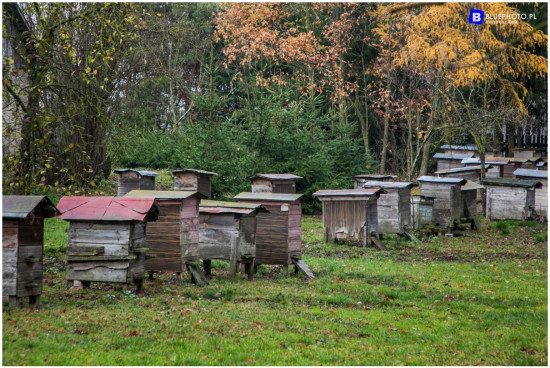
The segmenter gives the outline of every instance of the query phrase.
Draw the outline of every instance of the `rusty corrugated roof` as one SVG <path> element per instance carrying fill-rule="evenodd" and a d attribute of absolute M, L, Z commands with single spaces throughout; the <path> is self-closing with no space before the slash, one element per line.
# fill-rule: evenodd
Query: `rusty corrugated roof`
<path fill-rule="evenodd" d="M 263 192 L 244 192 L 239 194 L 234 197 L 236 199 L 245 200 L 264 201 L 287 202 L 293 202 L 299 199 L 304 195 L 302 194 L 275 193 Z"/>
<path fill-rule="evenodd" d="M 320 190 L 312 194 L 315 196 L 321 197 L 342 196 L 368 196 L 368 197 L 379 194 L 386 193 L 386 191 L 380 188 L 362 188 L 358 189 L 348 189 L 326 190 Z"/>
<path fill-rule="evenodd" d="M 57 217 L 66 220 L 84 220 L 107 221 L 144 221 L 149 213 L 154 217 L 162 212 L 156 203 L 155 198 L 149 197 L 138 198 L 134 197 L 66 197 L 61 198 L 57 209 L 62 213 Z"/>
<path fill-rule="evenodd" d="M 303 179 L 302 177 L 294 175 L 295 174 L 286 173 L 282 173 L 276 174 L 256 174 L 249 177 L 246 179 L 250 180 L 258 178 L 262 178 L 270 180 L 298 180 Z"/>
<path fill-rule="evenodd" d="M 151 197 L 160 200 L 167 200 L 171 199 L 176 200 L 182 200 L 192 196 L 195 196 L 199 198 L 207 198 L 204 195 L 196 191 L 171 191 L 149 190 L 132 190 L 124 195 L 124 197 Z"/>
<path fill-rule="evenodd" d="M 25 218 L 38 206 L 43 206 L 43 214 L 45 218 L 54 217 L 60 213 L 47 196 L 29 196 L 7 195 L 2 196 L 2 218 Z"/>

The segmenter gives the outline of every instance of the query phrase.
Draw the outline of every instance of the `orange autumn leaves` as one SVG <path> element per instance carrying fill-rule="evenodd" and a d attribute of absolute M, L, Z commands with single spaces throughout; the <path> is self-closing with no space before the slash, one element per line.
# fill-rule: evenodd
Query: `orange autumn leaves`
<path fill-rule="evenodd" d="M 227 59 L 226 66 L 235 65 L 256 70 L 255 84 L 266 87 L 270 85 L 286 86 L 291 80 L 303 94 L 318 93 L 328 90 L 334 100 L 347 96 L 355 87 L 354 83 L 346 82 L 344 76 L 345 63 L 343 56 L 346 51 L 346 38 L 350 37 L 351 21 L 349 9 L 352 5 L 344 4 L 248 3 L 232 3 L 223 6 L 223 10 L 216 17 L 216 40 L 223 40 L 225 46 L 223 52 Z"/>

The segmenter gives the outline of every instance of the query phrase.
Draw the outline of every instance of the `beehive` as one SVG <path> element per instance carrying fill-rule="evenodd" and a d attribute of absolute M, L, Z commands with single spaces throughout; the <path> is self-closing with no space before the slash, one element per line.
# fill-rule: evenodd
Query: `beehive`
<path fill-rule="evenodd" d="M 153 198 L 99 197 L 62 197 L 57 207 L 62 214 L 57 217 L 69 221 L 69 243 L 67 249 L 68 262 L 67 271 L 67 279 L 70 285 L 75 281 L 81 281 L 85 287 L 91 282 L 108 282 L 125 284 L 136 283 L 139 290 L 145 277 L 146 225 L 148 221 L 155 221 L 162 212 Z"/>
<path fill-rule="evenodd" d="M 199 257 L 203 260 L 206 275 L 210 275 L 211 267 L 211 260 L 224 260 L 230 262 L 230 278 L 234 278 L 239 263 L 245 265 L 245 270 L 249 279 L 253 279 L 253 267 L 256 254 L 256 233 L 257 221 L 256 217 L 259 212 L 268 213 L 262 205 L 256 204 L 220 201 L 202 200 L 199 209 Z"/>
<path fill-rule="evenodd" d="M 3 218 L 3 246 L 2 269 L 3 296 L 9 296 L 9 305 L 13 307 L 22 304 L 22 297 L 29 297 L 29 306 L 38 307 L 42 291 L 43 269 L 43 238 L 44 218 L 53 217 L 59 213 L 57 209 L 46 196 L 3 196 L 2 206 Z"/>
<path fill-rule="evenodd" d="M 118 174 L 118 189 L 117 196 L 123 196 L 127 193 L 132 190 L 155 190 L 155 178 L 159 175 L 153 172 L 147 171 L 142 171 L 131 169 L 118 169 L 113 171 Z"/>
<path fill-rule="evenodd" d="M 444 178 L 429 176 L 423 176 L 417 179 L 420 185 L 420 195 L 426 197 L 433 197 L 434 199 L 432 214 L 432 224 L 446 228 L 451 228 L 456 226 L 459 222 L 461 217 L 462 205 L 461 192 L 460 188 L 466 183 L 466 179 L 456 178 Z"/>
<path fill-rule="evenodd" d="M 252 192 L 255 193 L 259 192 L 274 193 L 283 193 L 296 194 L 296 181 L 302 179 L 302 177 L 291 174 L 286 173 L 284 174 L 258 174 L 248 177 L 251 182 Z"/>
<path fill-rule="evenodd" d="M 538 216 L 547 217 L 548 197 L 548 172 L 544 170 L 518 169 L 514 172 L 514 176 L 519 179 L 530 180 L 535 180 L 540 182 L 542 186 L 535 189 L 535 209 Z"/>
<path fill-rule="evenodd" d="M 323 207 L 323 223 L 324 239 L 326 243 L 329 239 L 342 240 L 350 239 L 361 240 L 366 244 L 370 244 L 372 236 L 377 236 L 378 232 L 378 214 L 377 201 L 380 195 L 386 191 L 379 188 L 362 188 L 360 189 L 322 190 L 318 191 L 313 194 L 321 200 Z"/>
<path fill-rule="evenodd" d="M 493 220 L 523 220 L 531 218 L 535 215 L 535 189 L 543 187 L 541 183 L 535 180 L 527 180 L 500 178 L 494 178 L 483 181 L 482 183 L 486 188 L 486 216 Z"/>
<path fill-rule="evenodd" d="M 297 259 L 301 258 L 301 194 L 275 193 L 255 192 L 257 193 L 245 192 L 233 197 L 242 202 L 262 205 L 270 212 L 257 214 L 256 247 L 256 253 L 255 264 L 283 265 L 289 265 L 293 263 L 293 258 Z"/>
<path fill-rule="evenodd" d="M 205 196 L 205 198 L 210 199 L 212 194 L 211 187 L 212 177 L 218 173 L 201 170 L 191 169 L 181 169 L 172 171 L 174 178 L 174 191 L 196 191 Z"/>
<path fill-rule="evenodd" d="M 381 193 L 377 201 L 378 225 L 378 234 L 404 234 L 408 229 L 412 228 L 411 219 L 411 189 L 415 184 L 408 182 L 387 182 L 369 181 L 363 184 L 363 188 L 379 188 L 384 189 L 386 193 Z"/>
<path fill-rule="evenodd" d="M 194 191 L 160 191 L 136 190 L 126 193 L 125 197 L 148 197 L 155 198 L 163 213 L 156 221 L 147 225 L 146 246 L 151 257 L 145 261 L 145 268 L 151 277 L 154 272 L 175 272 L 181 280 L 181 273 L 185 270 L 186 262 L 199 260 L 198 252 L 199 232 L 199 201 L 206 196 Z"/>

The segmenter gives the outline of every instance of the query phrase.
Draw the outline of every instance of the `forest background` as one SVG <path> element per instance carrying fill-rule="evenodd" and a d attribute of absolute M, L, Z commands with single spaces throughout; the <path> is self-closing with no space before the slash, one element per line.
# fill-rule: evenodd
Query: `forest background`
<path fill-rule="evenodd" d="M 214 198 L 228 198 L 250 188 L 245 178 L 256 173 L 290 172 L 304 177 L 297 190 L 309 196 L 318 189 L 352 187 L 353 175 L 370 172 L 395 173 L 408 180 L 430 172 L 430 159 L 441 143 L 476 143 L 484 160 L 486 147 L 505 142 L 511 150 L 515 130 L 547 128 L 547 3 L 450 3 L 446 4 L 336 3 L 37 3 L 3 4 L 3 35 L 17 51 L 3 58 L 3 193 L 55 193 L 59 195 L 93 192 L 117 168 L 181 169 L 192 168 L 218 172 L 213 182 Z M 491 14 L 533 14 L 533 18 L 500 24 L 471 24 L 468 20 L 472 8 Z M 9 32 L 5 24 L 24 18 L 24 32 Z"/>

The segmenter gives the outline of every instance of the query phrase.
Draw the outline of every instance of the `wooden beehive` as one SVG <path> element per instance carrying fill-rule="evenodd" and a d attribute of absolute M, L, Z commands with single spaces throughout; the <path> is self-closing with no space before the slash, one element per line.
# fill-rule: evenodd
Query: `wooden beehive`
<path fill-rule="evenodd" d="M 510 219 L 521 220 L 532 218 L 535 213 L 535 189 L 543 187 L 538 180 L 527 180 L 500 178 L 485 179 L 482 183 L 486 188 L 486 215 L 489 219 L 496 220 L 506 220 Z"/>
<path fill-rule="evenodd" d="M 439 177 L 443 177 L 462 178 L 468 180 L 470 180 L 474 182 L 479 183 L 481 179 L 481 165 L 471 165 L 473 166 L 468 166 L 446 170 L 438 171 L 434 173 Z M 486 164 L 484 169 L 488 170 L 492 168 L 491 164 Z"/>
<path fill-rule="evenodd" d="M 62 214 L 57 217 L 69 221 L 69 243 L 67 249 L 68 262 L 67 271 L 67 279 L 70 285 L 75 281 L 80 281 L 86 287 L 91 282 L 109 282 L 126 284 L 136 283 L 139 290 L 145 277 L 146 225 L 147 221 L 155 221 L 162 212 L 153 198 L 99 197 L 62 197 L 57 207 Z"/>
<path fill-rule="evenodd" d="M 475 227 L 479 229 L 479 224 L 477 221 L 479 213 L 478 210 L 478 203 L 480 196 L 485 194 L 485 187 L 471 180 L 467 180 L 467 181 L 461 188 L 461 196 L 462 202 L 461 217 L 465 219 L 470 220 L 473 228 Z"/>
<path fill-rule="evenodd" d="M 131 169 L 118 169 L 113 171 L 119 175 L 118 180 L 118 189 L 117 196 L 123 196 L 127 193 L 132 190 L 155 190 L 155 178 L 159 175 L 153 172 L 147 171 L 142 171 Z"/>
<path fill-rule="evenodd" d="M 437 153 L 432 157 L 437 160 L 437 171 L 449 170 L 454 168 L 463 167 L 462 160 L 467 159 L 474 156 L 470 154 L 453 154 L 441 153 Z"/>
<path fill-rule="evenodd" d="M 506 165 L 510 164 L 510 159 L 505 157 L 493 157 L 485 156 L 485 164 L 492 166 L 486 170 L 485 176 L 486 178 L 499 177 L 503 177 L 504 173 L 504 169 Z M 463 160 L 462 162 L 466 167 L 477 166 L 481 166 L 480 157 L 474 157 L 476 158 L 471 158 Z"/>
<path fill-rule="evenodd" d="M 528 158 L 515 158 L 517 157 L 510 158 L 510 163 L 504 166 L 503 178 L 514 178 L 514 172 L 518 169 L 536 169 L 537 165 L 542 161 L 539 155 L 538 157 Z"/>
<path fill-rule="evenodd" d="M 462 207 L 461 190 L 461 186 L 465 184 L 467 180 L 459 178 L 444 178 L 429 176 L 423 176 L 417 179 L 420 185 L 420 196 L 433 197 L 434 199 L 432 214 L 432 224 L 440 227 L 449 228 L 455 227 L 460 222 Z"/>
<path fill-rule="evenodd" d="M 416 195 L 412 196 L 411 213 L 411 222 L 414 229 L 419 229 L 432 224 L 432 216 L 433 210 L 434 198 L 425 196 Z"/>
<path fill-rule="evenodd" d="M 388 182 L 393 182 L 396 178 L 397 177 L 393 175 L 375 174 L 362 174 L 354 176 L 354 189 L 362 188 L 365 183 L 369 181 Z"/>
<path fill-rule="evenodd" d="M 363 184 L 363 188 L 379 188 L 384 189 L 386 193 L 381 193 L 377 201 L 378 229 L 378 234 L 404 234 L 408 229 L 412 228 L 411 219 L 411 189 L 415 184 L 408 182 L 389 182 L 369 181 Z"/>
<path fill-rule="evenodd" d="M 259 192 L 274 193 L 281 193 L 296 194 L 296 181 L 302 179 L 302 177 L 291 174 L 284 173 L 286 174 L 257 174 L 246 178 L 251 181 L 252 192 L 255 193 Z"/>
<path fill-rule="evenodd" d="M 378 235 L 378 214 L 377 201 L 381 193 L 386 193 L 384 189 L 376 188 L 359 189 L 323 190 L 318 191 L 313 194 L 321 200 L 323 207 L 323 223 L 324 239 L 326 243 L 329 239 L 340 240 L 345 240 L 349 239 L 362 240 L 364 245 L 370 244 L 373 240 L 370 237 Z"/>
<path fill-rule="evenodd" d="M 540 182 L 542 186 L 535 189 L 535 209 L 538 216 L 547 217 L 548 211 L 547 212 L 548 202 L 548 172 L 544 170 L 518 169 L 514 172 L 514 176 L 519 179 L 528 180 L 535 180 Z"/>
<path fill-rule="evenodd" d="M 209 200 L 211 197 L 211 185 L 212 177 L 218 173 L 201 170 L 189 169 L 173 170 L 174 180 L 174 191 L 196 191 L 203 195 Z"/>
<path fill-rule="evenodd" d="M 269 212 L 265 213 L 257 213 L 256 245 L 256 253 L 255 264 L 285 265 L 289 265 L 293 263 L 293 257 L 297 259 L 301 258 L 301 194 L 275 193 L 255 192 L 257 193 L 243 192 L 234 197 L 241 202 L 257 204 L 263 205 Z"/>
<path fill-rule="evenodd" d="M 136 190 L 126 193 L 125 197 L 148 197 L 155 198 L 163 213 L 156 221 L 147 225 L 146 244 L 150 258 L 145 261 L 145 268 L 151 277 L 154 272 L 175 272 L 180 279 L 187 262 L 195 262 L 199 260 L 198 250 L 199 234 L 199 201 L 206 196 L 194 191 L 160 191 Z"/>
<path fill-rule="evenodd" d="M 43 238 L 44 218 L 55 217 L 59 212 L 46 196 L 3 196 L 2 207 L 3 217 L 2 230 L 3 242 L 2 273 L 3 295 L 9 297 L 9 305 L 13 307 L 20 305 L 23 297 L 29 297 L 29 306 L 38 308 L 42 291 L 43 269 Z"/>
<path fill-rule="evenodd" d="M 249 279 L 253 279 L 253 267 L 256 254 L 256 235 L 257 221 L 256 217 L 259 212 L 267 213 L 264 206 L 257 204 L 220 201 L 202 200 L 199 209 L 199 257 L 203 260 L 206 275 L 210 275 L 210 260 L 224 260 L 230 262 L 230 279 L 234 278 L 239 263 L 244 264 Z"/>

